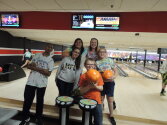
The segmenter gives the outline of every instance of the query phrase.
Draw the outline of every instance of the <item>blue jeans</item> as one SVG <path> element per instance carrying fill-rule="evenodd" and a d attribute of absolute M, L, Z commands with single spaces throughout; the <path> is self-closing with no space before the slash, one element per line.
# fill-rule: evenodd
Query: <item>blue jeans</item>
<path fill-rule="evenodd" d="M 94 108 L 92 113 L 94 117 L 94 125 L 103 125 L 103 117 L 102 108 L 102 104 L 98 104 L 95 109 Z"/>

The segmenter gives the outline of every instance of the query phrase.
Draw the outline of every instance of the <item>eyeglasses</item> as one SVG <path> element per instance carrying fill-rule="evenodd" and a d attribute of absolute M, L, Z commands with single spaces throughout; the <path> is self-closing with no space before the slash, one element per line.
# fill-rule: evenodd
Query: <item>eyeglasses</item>
<path fill-rule="evenodd" d="M 74 53 L 79 54 L 80 54 L 80 52 L 74 51 L 73 50 Z"/>
<path fill-rule="evenodd" d="M 106 53 L 106 51 L 99 51 L 99 53 Z"/>
<path fill-rule="evenodd" d="M 96 64 L 85 64 L 88 66 L 94 66 Z"/>

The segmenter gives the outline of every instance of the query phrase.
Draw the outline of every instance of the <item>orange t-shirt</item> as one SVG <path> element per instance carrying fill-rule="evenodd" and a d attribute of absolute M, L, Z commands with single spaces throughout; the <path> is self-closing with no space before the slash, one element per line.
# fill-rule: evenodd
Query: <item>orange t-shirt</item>
<path fill-rule="evenodd" d="M 101 97 L 101 92 L 97 90 L 93 89 L 95 90 L 91 90 L 84 94 L 83 96 L 84 98 L 93 99 L 97 101 L 99 103 L 97 104 L 102 104 Z M 88 79 L 86 77 L 86 73 L 82 74 L 79 81 L 79 85 L 80 87 L 88 85 L 90 83 Z M 104 84 L 102 77 L 100 77 L 100 79 L 98 81 L 97 85 L 99 86 L 103 86 Z"/>

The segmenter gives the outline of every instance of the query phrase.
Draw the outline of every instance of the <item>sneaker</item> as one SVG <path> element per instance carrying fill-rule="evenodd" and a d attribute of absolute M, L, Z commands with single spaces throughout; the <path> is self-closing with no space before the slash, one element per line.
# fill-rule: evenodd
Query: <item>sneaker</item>
<path fill-rule="evenodd" d="M 30 121 L 30 117 L 25 120 L 22 120 L 20 124 L 18 125 L 28 125 L 29 121 Z"/>
<path fill-rule="evenodd" d="M 110 117 L 110 123 L 111 121 L 112 125 L 116 125 L 116 121 L 115 121 L 114 117 Z"/>
<path fill-rule="evenodd" d="M 115 111 L 116 108 L 116 104 L 114 100 L 113 102 L 113 108 Z"/>
<path fill-rule="evenodd" d="M 160 93 L 160 96 L 166 96 L 165 93 Z"/>
<path fill-rule="evenodd" d="M 42 119 L 36 119 L 36 124 L 39 125 L 43 125 L 43 123 Z"/>

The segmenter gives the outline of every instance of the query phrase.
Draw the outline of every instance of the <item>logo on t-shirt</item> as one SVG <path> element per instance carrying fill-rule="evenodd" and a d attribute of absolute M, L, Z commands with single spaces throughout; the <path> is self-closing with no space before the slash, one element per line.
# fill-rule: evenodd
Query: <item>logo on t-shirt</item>
<path fill-rule="evenodd" d="M 63 68 L 64 69 L 69 69 L 69 70 L 73 69 L 74 72 L 75 70 L 75 65 L 66 63 Z"/>

